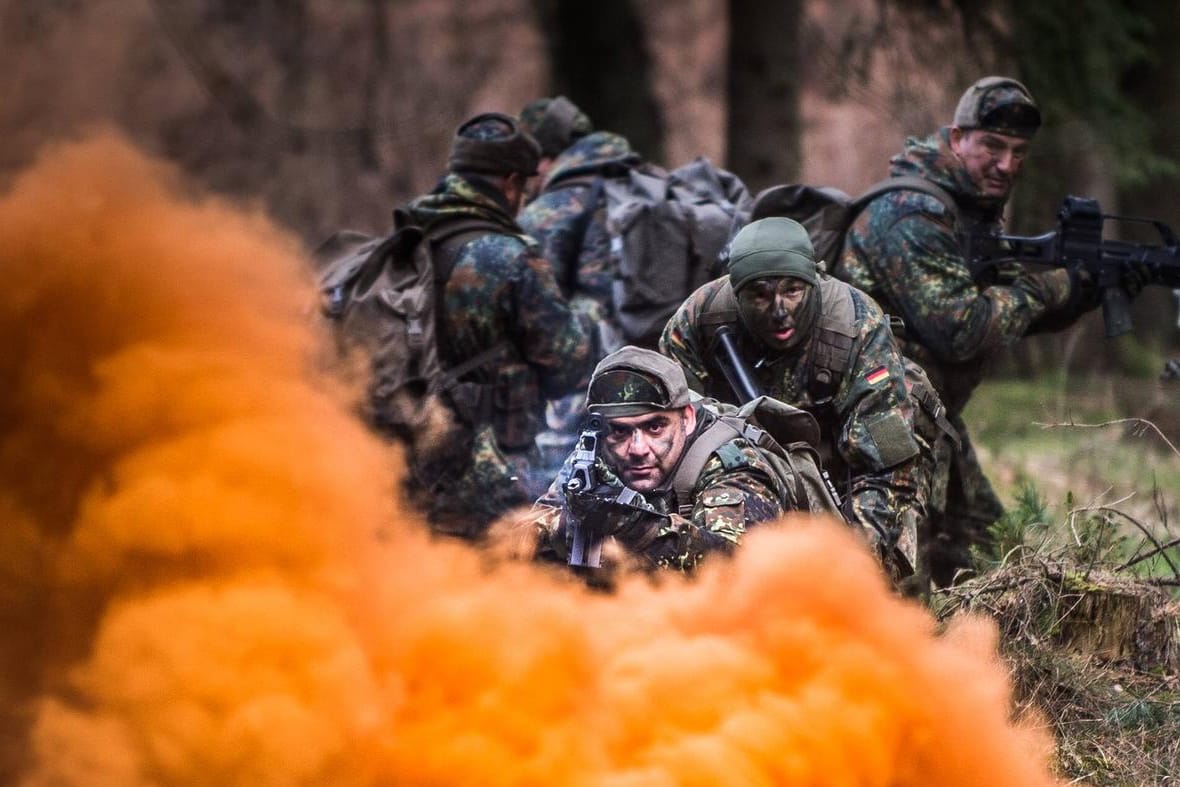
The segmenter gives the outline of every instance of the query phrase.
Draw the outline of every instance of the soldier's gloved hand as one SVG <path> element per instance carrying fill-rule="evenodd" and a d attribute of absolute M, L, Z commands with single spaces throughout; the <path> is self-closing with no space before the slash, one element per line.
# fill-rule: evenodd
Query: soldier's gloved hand
<path fill-rule="evenodd" d="M 1092 274 L 1081 265 L 1072 265 L 1065 269 L 1068 275 L 1070 284 L 1067 301 L 1064 305 L 1070 312 L 1078 313 L 1093 310 L 1101 304 L 1101 293 Z"/>
<path fill-rule="evenodd" d="M 1127 294 L 1129 299 L 1134 300 L 1146 286 L 1152 283 L 1155 278 L 1150 267 L 1144 263 L 1133 263 L 1123 268 L 1120 280 L 1120 284 Z"/>
<path fill-rule="evenodd" d="M 612 503 L 604 524 L 605 531 L 632 549 L 641 550 L 654 541 L 662 527 L 669 521 L 670 517 L 659 510 L 641 494 L 624 486 Z"/>
<path fill-rule="evenodd" d="M 613 489 L 599 489 L 595 490 L 565 493 L 565 505 L 571 516 L 578 522 L 591 522 L 602 518 L 610 511 L 610 501 L 615 493 Z"/>

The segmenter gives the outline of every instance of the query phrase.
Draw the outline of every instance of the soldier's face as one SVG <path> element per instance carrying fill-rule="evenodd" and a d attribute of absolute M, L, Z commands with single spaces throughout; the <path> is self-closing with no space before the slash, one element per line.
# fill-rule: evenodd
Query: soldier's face
<path fill-rule="evenodd" d="M 810 287 L 805 281 L 791 277 L 769 277 L 755 280 L 743 286 L 737 294 L 739 312 L 743 323 L 764 345 L 773 350 L 782 351 L 795 346 L 801 341 L 798 322 L 799 310 L 806 300 Z"/>
<path fill-rule="evenodd" d="M 609 419 L 604 442 L 608 462 L 626 485 L 640 492 L 650 491 L 660 486 L 668 477 L 682 455 L 689 435 L 695 429 L 696 421 L 695 410 L 690 406 L 681 409 L 662 411 L 639 415 Z"/>
<path fill-rule="evenodd" d="M 984 196 L 1002 198 L 1007 197 L 1019 174 L 1029 149 L 1029 140 L 980 129 L 965 130 L 957 127 L 952 127 L 950 137 L 951 148 L 962 163 L 972 181 Z"/>

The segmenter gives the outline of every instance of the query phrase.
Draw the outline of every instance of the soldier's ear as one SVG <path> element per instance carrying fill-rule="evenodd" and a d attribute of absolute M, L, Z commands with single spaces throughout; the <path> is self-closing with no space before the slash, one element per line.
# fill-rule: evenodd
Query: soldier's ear
<path fill-rule="evenodd" d="M 950 126 L 949 137 L 949 142 L 951 150 L 958 156 L 960 153 L 960 147 L 967 134 L 967 130 L 956 125 Z"/>
<path fill-rule="evenodd" d="M 693 433 L 697 423 L 696 410 L 694 406 L 690 405 L 686 405 L 682 410 L 684 426 L 686 435 Z"/>

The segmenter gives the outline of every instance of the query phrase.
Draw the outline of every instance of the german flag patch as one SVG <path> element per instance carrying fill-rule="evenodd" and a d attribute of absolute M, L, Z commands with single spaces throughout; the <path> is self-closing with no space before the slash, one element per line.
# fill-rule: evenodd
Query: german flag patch
<path fill-rule="evenodd" d="M 888 378 L 889 374 L 888 368 L 885 366 L 881 366 L 865 374 L 864 378 L 867 383 L 874 385 Z"/>

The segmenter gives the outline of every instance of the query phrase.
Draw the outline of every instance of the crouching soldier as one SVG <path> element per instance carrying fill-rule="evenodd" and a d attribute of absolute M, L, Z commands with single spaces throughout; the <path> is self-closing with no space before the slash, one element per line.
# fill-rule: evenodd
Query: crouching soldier
<path fill-rule="evenodd" d="M 916 564 L 917 528 L 924 520 L 931 491 L 933 450 L 927 439 L 915 436 L 915 416 L 927 398 L 935 418 L 942 407 L 929 385 L 914 378 L 914 391 L 907 384 L 907 368 L 882 311 L 866 294 L 821 272 L 806 230 L 792 219 L 773 217 L 751 222 L 734 237 L 729 248 L 728 275 L 698 288 L 667 323 L 659 348 L 682 366 L 691 387 L 702 394 L 733 403 L 746 398 L 728 382 L 719 335 L 732 337 L 728 344 L 753 379 L 751 384 L 767 395 L 811 413 L 820 422 L 822 459 L 845 503 L 844 513 L 863 533 L 896 580 L 911 574 Z"/>
<path fill-rule="evenodd" d="M 818 458 L 806 440 L 819 435 L 813 419 L 804 412 L 760 401 L 778 420 L 777 435 L 787 429 L 803 439 L 791 442 L 789 451 L 751 416 L 755 409 L 716 408 L 690 393 L 683 371 L 673 360 L 649 350 L 627 345 L 604 358 L 596 367 L 587 392 L 588 427 L 547 494 L 536 505 L 540 557 L 576 565 L 597 566 L 603 541 L 612 540 L 653 567 L 691 570 L 707 553 L 732 551 L 747 528 L 796 509 L 840 515 L 819 474 Z"/>

